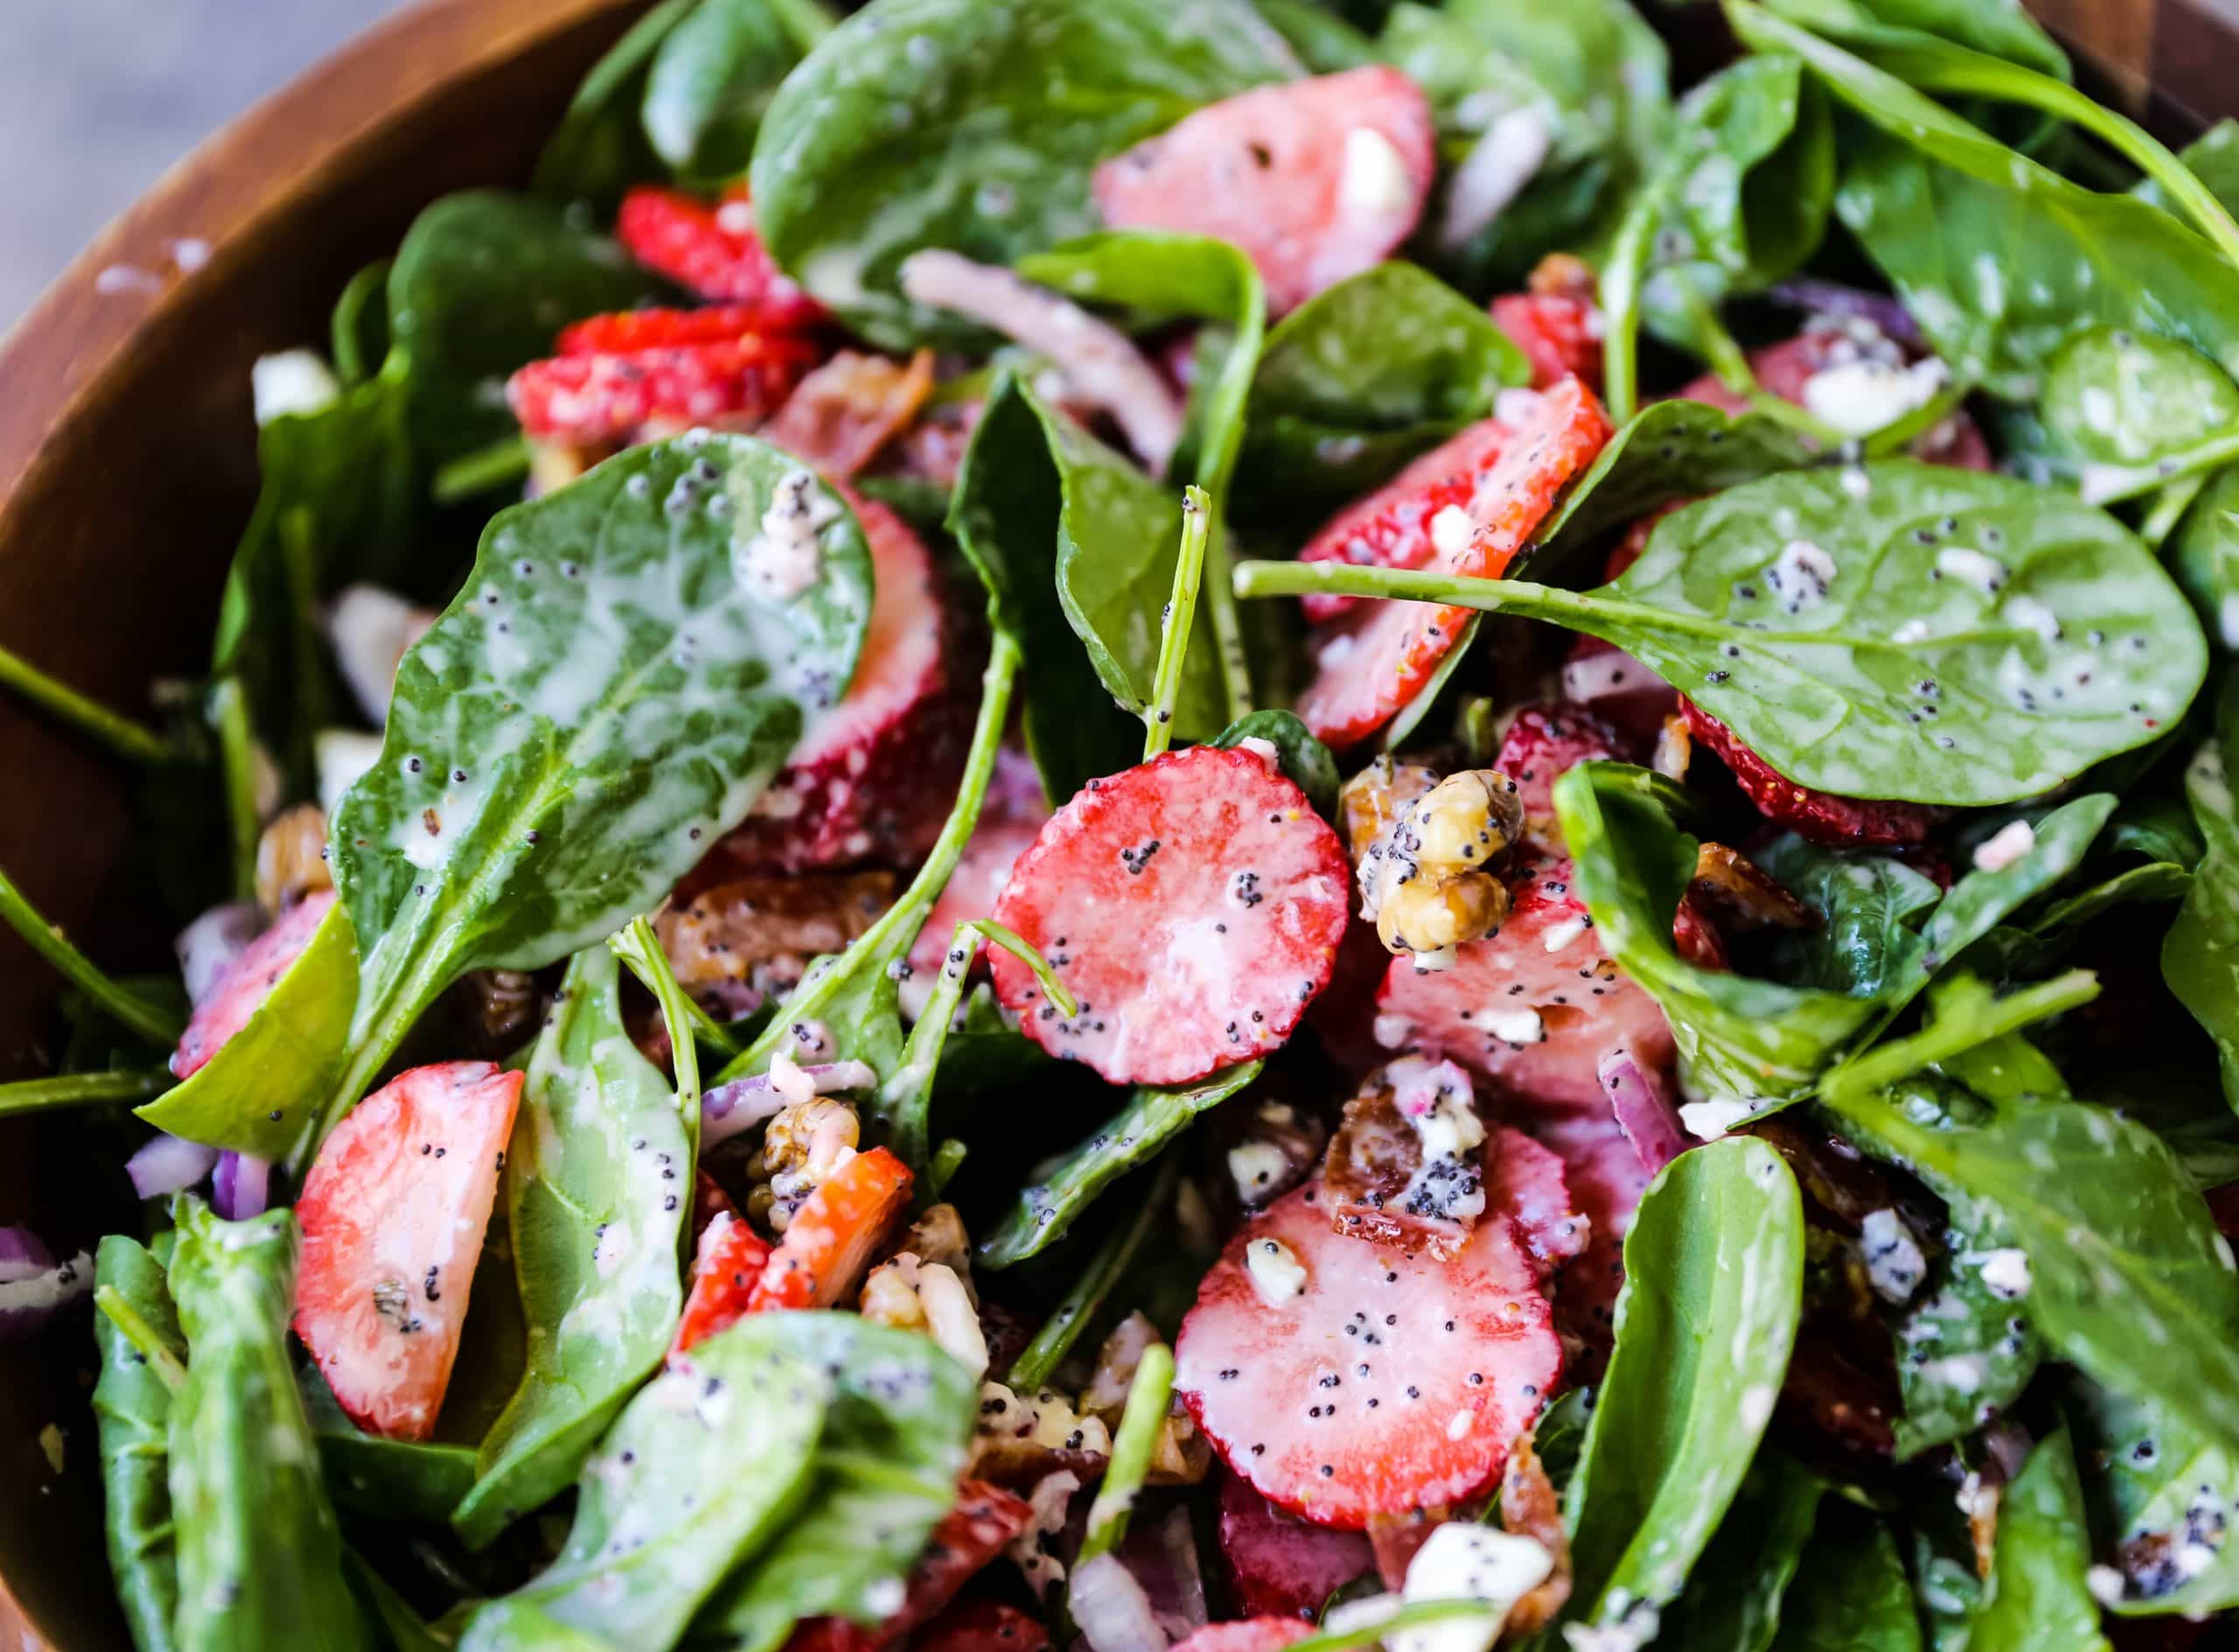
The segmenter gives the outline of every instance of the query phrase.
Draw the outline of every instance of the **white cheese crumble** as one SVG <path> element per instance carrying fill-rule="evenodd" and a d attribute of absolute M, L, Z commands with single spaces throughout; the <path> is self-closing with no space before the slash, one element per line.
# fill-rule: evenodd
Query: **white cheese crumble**
<path fill-rule="evenodd" d="M 1383 1049 L 1401 1049 L 1412 1041 L 1414 1030 L 1413 1024 L 1405 1016 L 1390 1013 L 1377 1014 L 1372 1024 L 1372 1035 L 1376 1042 Z"/>
<path fill-rule="evenodd" d="M 1255 1202 L 1285 1175 L 1289 1161 L 1280 1148 L 1270 1142 L 1254 1140 L 1245 1142 L 1229 1150 L 1226 1159 L 1228 1170 L 1240 1200 L 1247 1205 Z"/>
<path fill-rule="evenodd" d="M 1894 1305 L 1909 1300 L 1925 1277 L 1926 1259 L 1907 1225 L 1894 1209 L 1886 1208 L 1866 1213 L 1861 1223 L 1861 1247 L 1870 1281 L 1877 1295 Z"/>
<path fill-rule="evenodd" d="M 1538 1011 L 1526 1005 L 1510 1008 L 1495 1007 L 1480 1011 L 1477 1020 L 1492 1035 L 1513 1046 L 1522 1046 L 1544 1042 L 1545 1038 L 1545 1022 Z"/>
<path fill-rule="evenodd" d="M 1459 557 L 1467 548 L 1475 533 L 1475 524 L 1468 511 L 1457 505 L 1447 505 L 1435 512 L 1429 523 L 1429 534 L 1435 551 L 1442 558 L 1452 559 Z"/>
<path fill-rule="evenodd" d="M 1980 1259 L 1979 1271 L 1984 1285 L 1995 1295 L 2005 1300 L 2017 1300 L 2029 1293 L 2033 1281 L 2029 1259 L 2025 1251 L 2007 1246 L 1987 1252 Z"/>
<path fill-rule="evenodd" d="M 1487 1652 L 1516 1602 L 1552 1574 L 1554 1558 L 1544 1546 L 1530 1537 L 1464 1521 L 1448 1521 L 1433 1530 L 1408 1564 L 1401 1598 L 1408 1603 L 1433 1600 L 1475 1599 L 1485 1602 L 1485 1614 L 1452 1619 L 1392 1633 L 1385 1642 L 1389 1652 Z"/>
<path fill-rule="evenodd" d="M 1267 1306 L 1279 1308 L 1301 1294 L 1308 1282 L 1307 1270 L 1291 1249 L 1279 1239 L 1261 1238 L 1252 1241 L 1246 1247 L 1246 1266 L 1257 1293 Z"/>
<path fill-rule="evenodd" d="M 1976 847 L 1972 858 L 1973 866 L 1979 871 L 1994 873 L 2012 865 L 2030 853 L 2035 846 L 2033 828 L 2026 819 L 2015 819 Z"/>
<path fill-rule="evenodd" d="M 1415 188 L 1404 157 L 1383 132 L 1361 125 L 1347 132 L 1339 184 L 1339 203 L 1343 211 L 1380 217 L 1412 215 L 1415 203 Z"/>
<path fill-rule="evenodd" d="M 2005 582 L 2008 572 L 2001 562 L 1980 551 L 1960 547 L 1950 547 L 1939 552 L 1935 567 L 1941 574 L 1961 580 L 1987 594 L 1995 593 Z"/>
<path fill-rule="evenodd" d="M 255 422 L 261 428 L 282 416 L 312 415 L 323 410 L 339 398 L 342 387 L 323 358 L 309 349 L 295 349 L 259 357 L 251 366 L 251 385 Z"/>
<path fill-rule="evenodd" d="M 1251 754 L 1272 768 L 1279 768 L 1280 753 L 1273 742 L 1258 736 L 1249 736 L 1238 742 L 1236 749 Z"/>
<path fill-rule="evenodd" d="M 1788 542 L 1765 573 L 1766 582 L 1783 599 L 1787 610 L 1793 613 L 1817 604 L 1826 598 L 1839 572 L 1834 557 L 1811 540 L 1797 539 Z"/>
<path fill-rule="evenodd" d="M 1869 356 L 1831 365 L 1811 375 L 1803 386 L 1803 401 L 1809 413 L 1847 436 L 1863 438 L 1929 405 L 1949 377 L 1945 363 L 1933 356 L 1903 367 Z"/>
<path fill-rule="evenodd" d="M 1585 933 L 1589 925 L 1588 920 L 1582 917 L 1575 917 L 1559 921 L 1548 926 L 1542 938 L 1544 950 L 1550 954 L 1562 951 Z"/>
<path fill-rule="evenodd" d="M 821 575 L 821 549 L 818 537 L 822 529 L 839 518 L 841 508 L 829 494 L 819 487 L 812 471 L 799 470 L 789 472 L 777 484 L 771 503 L 760 519 L 759 533 L 735 546 L 735 568 L 738 577 L 760 597 L 778 602 L 792 600 L 817 583 Z"/>
<path fill-rule="evenodd" d="M 1733 1098 L 1721 1098 L 1682 1104 L 1678 1110 L 1683 1125 L 1690 1133 L 1703 1140 L 1715 1140 L 1724 1135 L 1736 1125 L 1751 1117 L 1755 1110 L 1748 1100 Z"/>
<path fill-rule="evenodd" d="M 2094 1565 L 2088 1569 L 2085 1577 L 2086 1589 L 2102 1607 L 2111 1610 L 2119 1606 L 2126 1593 L 2124 1575 L 2115 1567 L 2103 1565 Z"/>

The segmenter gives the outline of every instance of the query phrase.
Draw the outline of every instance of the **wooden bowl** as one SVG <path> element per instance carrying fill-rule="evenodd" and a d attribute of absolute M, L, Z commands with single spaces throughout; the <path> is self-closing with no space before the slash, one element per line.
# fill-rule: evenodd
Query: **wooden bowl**
<path fill-rule="evenodd" d="M 221 575 L 255 494 L 248 366 L 262 352 L 323 338 L 330 304 L 355 268 L 391 251 L 416 211 L 435 196 L 469 185 L 520 182 L 582 73 L 650 0 L 429 0 L 373 30 L 203 144 L 100 237 L 0 345 L 0 642 L 110 705 L 143 713 L 150 676 L 204 666 Z M 93 1379 L 91 1343 L 67 1336 L 0 1352 L 0 1647 L 126 1648 L 100 1539 L 97 1451 L 85 1397 Z M 126 910 L 102 924 L 104 895 L 122 884 L 130 776 L 0 694 L 0 769 L 9 790 L 0 824 L 0 864 L 57 923 L 101 934 L 103 955 L 160 963 L 164 938 L 135 933 Z M 2239 106 L 2239 82 L 2217 68 L 2239 52 L 2232 0 L 2045 0 L 2039 9 L 2104 60 L 2099 89 L 2175 136 Z M 62 1250 L 134 1218 L 119 1178 L 105 1188 L 87 1171 L 73 1122 L 0 1124 L 0 1223 L 29 1222 Z M 52 977 L 10 934 L 0 930 L 0 1078 L 44 1070 L 38 1038 L 55 991 Z M 1691 16 L 1668 27 L 1704 41 Z"/>

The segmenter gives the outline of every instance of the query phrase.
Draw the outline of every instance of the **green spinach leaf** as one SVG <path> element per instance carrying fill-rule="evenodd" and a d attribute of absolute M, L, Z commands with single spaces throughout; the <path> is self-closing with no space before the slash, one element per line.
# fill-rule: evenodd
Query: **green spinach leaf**
<path fill-rule="evenodd" d="M 538 158 L 532 182 L 536 193 L 561 204 L 582 200 L 602 209 L 611 207 L 631 184 L 659 175 L 661 167 L 639 122 L 639 106 L 653 58 L 668 35 L 690 17 L 701 0 L 663 0 L 643 15 L 588 73 Z"/>
<path fill-rule="evenodd" d="M 2226 1100 L 2239 1112 L 2239 807 L 2235 807 L 2229 777 L 2235 757 L 2239 757 L 2239 676 L 2228 677 L 2220 691 L 2215 736 L 2198 749 L 2186 772 L 2186 791 L 2207 849 L 2186 898 L 2161 946 L 2160 968 L 2167 986 L 2216 1042 Z"/>
<path fill-rule="evenodd" d="M 1251 713 L 1233 722 L 1210 743 L 1224 749 L 1235 749 L 1249 739 L 1261 740 L 1273 745 L 1282 774 L 1303 791 L 1318 812 L 1335 819 L 1341 779 L 1334 756 L 1293 712 L 1270 709 Z"/>
<path fill-rule="evenodd" d="M 1821 1580 L 1799 1571 L 1825 1486 L 1815 1472 L 1771 1446 L 1761 1447 L 1681 1597 L 1666 1617 L 1657 1638 L 1687 1652 L 1767 1652 L 1792 1596 L 1810 1593 Z"/>
<path fill-rule="evenodd" d="M 173 1393 L 161 1370 L 141 1353 L 105 1314 L 96 1314 L 94 1325 L 101 1368 L 91 1400 L 99 1431 L 105 1537 L 117 1599 L 138 1652 L 164 1652 L 172 1646 L 172 1623 L 178 1604 L 176 1544 L 169 1480 L 169 1425 Z M 125 1235 L 113 1234 L 102 1237 L 95 1258 L 96 1287 L 112 1289 L 181 1357 L 186 1350 L 164 1274 L 170 1242 L 158 1238 L 155 1252 Z"/>
<path fill-rule="evenodd" d="M 1945 43 L 1957 45 L 2065 80 L 2071 73 L 2066 53 L 2026 11 L 1997 0 L 1773 0 L 1768 10 L 1871 59 L 1878 47 L 1918 50 Z"/>
<path fill-rule="evenodd" d="M 1283 38 L 1311 73 L 1324 74 L 1369 66 L 1379 61 L 1375 43 L 1354 24 L 1309 0 L 1254 0 L 1255 10 Z"/>
<path fill-rule="evenodd" d="M 366 1433 L 352 1423 L 316 1369 L 299 1372 L 298 1386 L 317 1450 L 328 1493 L 338 1507 L 389 1521 L 444 1522 L 473 1481 L 475 1453 L 471 1447 L 454 1444 L 391 1439 Z"/>
<path fill-rule="evenodd" d="M 1887 1524 L 1875 1514 L 1835 1496 L 1823 1501 L 1817 1523 L 1798 1570 L 1811 1584 L 1786 1598 L 1773 1652 L 1922 1652 L 1922 1635 L 1903 1558 Z"/>
<path fill-rule="evenodd" d="M 1882 855 L 1825 848 L 1790 833 L 1775 840 L 1752 858 L 1816 913 L 1820 922 L 1810 930 L 1782 934 L 1774 942 L 1775 974 L 1790 984 L 1865 998 L 1879 997 L 1916 952 L 1919 926 L 1943 897 L 1936 882 L 1902 861 Z"/>
<path fill-rule="evenodd" d="M 2124 327 L 2098 327 L 2075 334 L 2054 354 L 2047 369 L 2040 411 L 2048 430 L 2082 467 L 2092 464 L 2137 465 L 2193 444 L 2239 420 L 2239 388 L 2230 374 L 2187 345 Z"/>
<path fill-rule="evenodd" d="M 2038 1441 L 2024 1467 L 2000 1495 L 1991 1570 L 1969 1620 L 1968 1652 L 2104 1652 L 2110 1644 L 2100 1631 L 2099 1610 L 2084 1581 L 2090 1559 L 2083 1503 L 2068 1431 L 2064 1426 Z"/>
<path fill-rule="evenodd" d="M 2239 119 L 2227 117 L 2212 126 L 2180 153 L 2179 157 L 2227 210 L 2239 213 Z M 2150 178 L 2141 181 L 2134 192 L 2139 198 L 2170 211 L 2175 206 L 2159 182 Z"/>
<path fill-rule="evenodd" d="M 360 268 L 343 288 L 330 320 L 330 349 L 336 377 L 345 389 L 364 383 L 379 371 L 388 354 L 391 342 L 386 298 L 392 261 L 384 257 Z"/>
<path fill-rule="evenodd" d="M 2119 1393 L 2075 1376 L 2064 1387 L 2068 1411 L 2095 1527 L 2118 1561 L 2124 1588 L 2111 1609 L 2126 1614 L 2204 1614 L 2239 1606 L 2239 1544 L 2200 1541 L 2228 1528 L 2229 1511 L 2239 1502 L 2239 1456 L 2148 1399 Z"/>
<path fill-rule="evenodd" d="M 699 0 L 697 6 L 659 40 L 645 76 L 642 110 L 644 132 L 654 152 L 687 182 L 710 185 L 724 185 L 746 175 L 761 122 L 779 84 L 810 49 L 834 26 L 834 19 L 817 0 Z"/>
<path fill-rule="evenodd" d="M 2228 649 L 2239 644 L 2239 465 L 2218 472 L 2206 485 L 2177 530 L 2170 547 L 2170 556 L 2180 580 L 2216 638 Z"/>

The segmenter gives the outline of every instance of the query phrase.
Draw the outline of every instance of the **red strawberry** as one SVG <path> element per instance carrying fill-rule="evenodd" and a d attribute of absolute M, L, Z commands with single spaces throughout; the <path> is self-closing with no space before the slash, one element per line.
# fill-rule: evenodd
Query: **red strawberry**
<path fill-rule="evenodd" d="M 1253 751 L 1202 747 L 1168 754 L 1089 785 L 1055 815 L 1017 862 L 993 915 L 1042 951 L 1078 1001 L 1078 1014 L 1061 1019 L 1023 962 L 997 951 L 991 965 L 996 995 L 1036 1042 L 1060 1058 L 1081 1060 L 1113 1084 L 1181 1084 L 1280 1047 L 1329 979 L 1347 920 L 1350 879 L 1340 839 L 1294 784 Z"/>
<path fill-rule="evenodd" d="M 1575 1206 L 1561 1158 L 1521 1131 L 1503 1127 L 1492 1132 L 1485 1151 L 1485 1186 L 1488 1211 L 1506 1213 L 1521 1251 L 1531 1261 L 1543 1284 L 1555 1271 L 1582 1253 L 1590 1241 L 1592 1224 Z"/>
<path fill-rule="evenodd" d="M 904 1006 L 914 1019 L 937 977 L 959 923 L 990 917 L 1019 857 L 1032 845 L 1050 812 L 1032 762 L 1024 754 L 1005 747 L 998 755 L 995 774 L 975 828 L 952 875 L 927 917 L 908 958 L 910 972 L 901 990 Z M 974 968 L 986 969 L 983 959 Z"/>
<path fill-rule="evenodd" d="M 1470 426 L 1407 465 L 1388 484 L 1335 515 L 1297 554 L 1301 561 L 1334 561 L 1357 565 L 1417 568 L 1432 563 L 1436 552 L 1430 524 L 1447 507 L 1466 511 L 1479 478 L 1495 462 L 1516 433 L 1494 417 Z M 1308 620 L 1319 624 L 1351 610 L 1364 599 L 1332 594 L 1310 594 L 1301 599 Z"/>
<path fill-rule="evenodd" d="M 745 820 L 717 846 L 693 881 L 704 887 L 720 864 L 729 874 L 812 871 L 875 860 L 904 865 L 924 859 L 953 802 L 967 749 L 974 707 L 950 670 L 967 645 L 945 602 L 938 568 L 922 540 L 887 506 L 843 490 L 862 527 L 873 558 L 874 605 L 854 677 L 838 703 L 810 715 L 785 767 L 757 800 Z"/>
<path fill-rule="evenodd" d="M 933 386 L 932 352 L 922 350 L 906 365 L 884 357 L 843 350 L 807 373 L 758 436 L 813 466 L 829 480 L 844 480 L 855 475 L 915 419 Z"/>
<path fill-rule="evenodd" d="M 877 1625 L 867 1628 L 837 1617 L 813 1617 L 799 1622 L 783 1652 L 875 1652 L 942 1614 L 961 1587 L 1026 1529 L 1032 1510 L 1024 1500 L 985 1481 L 967 1479 L 959 1483 L 958 1501 L 937 1525 L 907 1579 L 902 1607 Z M 1009 1647 L 1012 1652 L 1033 1652 L 1030 1643 L 996 1642 L 995 1648 Z"/>
<path fill-rule="evenodd" d="M 621 203 L 616 224 L 616 237 L 638 262 L 710 301 L 750 306 L 764 327 L 802 328 L 822 321 L 825 311 L 776 267 L 757 231 L 749 192 L 739 184 L 714 206 L 678 191 L 651 186 L 632 187 Z"/>
<path fill-rule="evenodd" d="M 924 1628 L 915 1641 L 916 1652 L 1045 1652 L 1050 1644 L 1047 1632 L 1037 1620 L 1017 1607 L 983 1599 L 956 1603 Z"/>
<path fill-rule="evenodd" d="M 1238 1475 L 1221 1472 L 1217 1538 L 1238 1607 L 1249 1614 L 1313 1621 L 1332 1593 L 1369 1572 L 1376 1564 L 1368 1540 L 1358 1533 L 1312 1525 L 1280 1510 Z"/>
<path fill-rule="evenodd" d="M 506 387 L 507 399 L 527 436 L 581 445 L 598 445 L 671 434 L 698 425 L 756 425 L 778 407 L 814 358 L 814 346 L 791 334 L 750 332 L 724 339 L 613 352 L 565 354 L 531 363 L 515 372 Z"/>
<path fill-rule="evenodd" d="M 747 1314 L 771 1256 L 771 1247 L 736 1213 L 727 1209 L 715 1214 L 698 1238 L 690 1288 L 669 1354 L 672 1360 L 704 1339 L 730 1327 Z"/>
<path fill-rule="evenodd" d="M 736 304 L 686 309 L 645 308 L 594 316 L 564 327 L 555 340 L 555 355 L 632 354 L 650 350 L 732 341 L 767 331 L 760 313 L 751 305 Z"/>
<path fill-rule="evenodd" d="M 1524 547 L 1568 484 L 1592 462 L 1611 435 L 1608 416 L 1591 391 L 1573 378 L 1545 392 L 1516 421 L 1514 437 L 1480 476 L 1467 507 L 1471 531 L 1466 540 L 1455 533 L 1426 565 L 1440 571 L 1487 578 L 1501 577 Z M 1350 747 L 1382 726 L 1423 687 L 1455 641 L 1471 610 L 1441 604 L 1378 600 L 1316 635 L 1318 675 L 1300 701 L 1299 714 L 1318 736 L 1335 748 Z"/>
<path fill-rule="evenodd" d="M 184 1080 L 207 1063 L 227 1041 L 239 1032 L 307 946 L 336 897 L 331 889 L 314 893 L 284 913 L 225 968 L 194 1011 L 169 1063 L 173 1076 Z"/>
<path fill-rule="evenodd" d="M 1500 295 L 1492 301 L 1489 311 L 1496 325 L 1522 351 L 1533 369 L 1533 387 L 1545 389 L 1573 373 L 1593 386 L 1601 384 L 1603 371 L 1602 316 L 1591 299 L 1565 295 L 1521 293 Z"/>
<path fill-rule="evenodd" d="M 1817 843 L 1845 847 L 1889 847 L 1915 846 L 1925 841 L 1939 816 L 1927 805 L 1894 800 L 1858 799 L 1817 791 L 1789 781 L 1740 740 L 1719 721 L 1684 697 L 1681 703 L 1691 736 L 1722 760 L 1745 794 L 1767 818 Z"/>
<path fill-rule="evenodd" d="M 1534 1137 L 1563 1161 L 1566 1186 L 1591 1231 L 1585 1249 L 1562 1272 L 1555 1300 L 1556 1323 L 1564 1334 L 1585 1348 L 1586 1357 L 1573 1375 L 1581 1382 L 1597 1381 L 1612 1344 L 1615 1306 L 1623 1281 L 1622 1242 L 1642 1196 L 1653 1177 L 1607 1110 L 1536 1113 L 1530 1122 Z"/>
<path fill-rule="evenodd" d="M 1279 314 L 1338 282 L 1374 267 L 1408 237 L 1420 216 L 1435 171 L 1432 111 L 1421 87 L 1397 69 L 1378 66 L 1254 88 L 1196 111 L 1168 129 L 1097 167 L 1092 193 L 1107 224 L 1193 233 L 1230 241 L 1249 255 L 1266 282 L 1268 309 Z"/>
<path fill-rule="evenodd" d="M 1573 889 L 1569 860 L 1550 855 L 1521 862 L 1508 875 L 1511 913 L 1496 935 L 1461 944 L 1450 968 L 1426 972 L 1406 956 L 1392 959 L 1378 997 L 1380 1032 L 1396 1045 L 1455 1061 L 1537 1102 L 1607 1111 L 1598 1072 L 1601 1057 L 1612 1049 L 1625 1048 L 1643 1068 L 1669 1067 L 1677 1055 L 1668 1027 L 1656 1002 L 1622 973 L 1603 951 L 1587 908 Z M 1684 903 L 1673 932 L 1683 952 L 1706 965 L 1721 962 L 1714 937 Z"/>
<path fill-rule="evenodd" d="M 1479 1495 L 1499 1478 L 1511 1439 L 1534 1420 L 1561 1373 L 1561 1353 L 1550 1308 L 1504 1222 L 1483 1222 L 1460 1256 L 1443 1263 L 1334 1232 L 1318 1181 L 1289 1194 L 1238 1232 L 1206 1277 L 1176 1341 L 1176 1390 L 1224 1460 L 1273 1502 L 1318 1523 L 1357 1530 L 1376 1515 L 1398 1516 Z M 1304 1272 L 1295 1293 L 1284 1297 L 1280 1265 L 1287 1259 Z M 1246 1255 L 1274 1246 L 1261 1272 L 1273 1300 L 1250 1271 Z"/>
<path fill-rule="evenodd" d="M 1204 1625 L 1175 1644 L 1169 1652 L 1276 1652 L 1314 1632 L 1314 1625 L 1291 1616 L 1257 1616 L 1245 1621 Z"/>
<path fill-rule="evenodd" d="M 767 1263 L 749 1304 L 748 1312 L 834 1307 L 850 1297 L 896 1218 L 906 1206 L 913 1177 L 905 1165 L 882 1147 L 851 1156 L 818 1187 L 794 1216 Z"/>
<path fill-rule="evenodd" d="M 431 1436 L 458 1348 L 472 1279 L 496 1194 L 498 1168 L 513 1125 L 525 1077 L 484 1063 L 459 1062 L 408 1070 L 362 1103 L 326 1139 L 296 1202 L 304 1244 L 296 1287 L 295 1328 L 345 1412 L 366 1431 L 387 1437 L 423 1440 Z"/>
<path fill-rule="evenodd" d="M 1526 840 L 1556 854 L 1563 849 L 1552 801 L 1552 789 L 1559 777 L 1581 762 L 1614 757 L 1621 749 L 1622 738 L 1610 726 L 1589 713 L 1559 705 L 1527 706 L 1514 717 L 1492 765 L 1517 783 L 1524 805 Z"/>

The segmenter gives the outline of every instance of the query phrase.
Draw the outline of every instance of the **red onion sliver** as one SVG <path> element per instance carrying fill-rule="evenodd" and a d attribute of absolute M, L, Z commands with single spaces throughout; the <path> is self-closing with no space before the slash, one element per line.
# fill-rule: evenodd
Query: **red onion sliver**
<path fill-rule="evenodd" d="M 1610 1103 L 1616 1123 L 1647 1170 L 1655 1174 L 1693 1144 L 1682 1125 L 1675 1105 L 1659 1074 L 1651 1076 L 1636 1063 L 1629 1051 L 1621 1046 L 1604 1053 L 1598 1066 L 1598 1079 Z"/>
<path fill-rule="evenodd" d="M 213 1177 L 213 1208 L 225 1220 L 247 1220 L 263 1214 L 270 1203 L 271 1161 L 230 1151 L 220 1154 Z"/>
<path fill-rule="evenodd" d="M 772 1118 L 788 1104 L 772 1087 L 767 1073 L 716 1086 L 705 1093 L 702 1099 L 701 1146 L 705 1149 Z M 875 1070 L 859 1060 L 800 1067 L 816 1095 L 872 1089 L 879 1083 Z"/>
<path fill-rule="evenodd" d="M 193 1186 L 212 1171 L 219 1158 L 218 1150 L 160 1132 L 132 1154 L 124 1167 L 138 1197 L 143 1200 L 164 1196 Z"/>
<path fill-rule="evenodd" d="M 199 1007 L 247 947 L 266 927 L 262 911 L 254 902 L 224 903 L 205 911 L 178 935 L 174 944 L 191 1005 Z"/>
<path fill-rule="evenodd" d="M 1169 1644 L 1141 1585 L 1114 1554 L 1104 1553 L 1077 1565 L 1070 1585 L 1069 1606 L 1075 1622 L 1092 1652 L 1165 1652 Z"/>
<path fill-rule="evenodd" d="M 90 1293 L 94 1284 L 93 1258 L 84 1251 L 58 1265 L 38 1237 L 21 1228 L 0 1228 L 0 1343 L 28 1338 L 40 1329 L 60 1307 Z"/>
<path fill-rule="evenodd" d="M 1901 301 L 1890 296 L 1811 278 L 1796 278 L 1774 286 L 1771 296 L 1782 304 L 1810 313 L 1868 320 L 1892 339 L 1915 345 L 1922 340 L 1918 325 Z"/>

